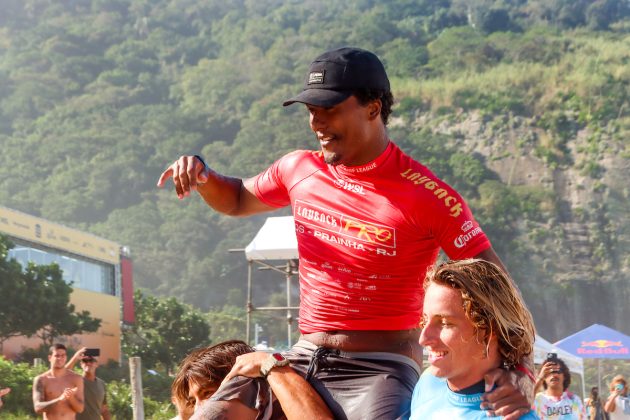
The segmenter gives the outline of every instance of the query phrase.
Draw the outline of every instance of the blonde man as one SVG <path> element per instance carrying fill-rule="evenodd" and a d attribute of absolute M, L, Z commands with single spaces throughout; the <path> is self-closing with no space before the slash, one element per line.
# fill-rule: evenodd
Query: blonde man
<path fill-rule="evenodd" d="M 628 383 L 622 375 L 617 375 L 612 380 L 610 384 L 610 391 L 611 393 L 604 406 L 605 411 L 609 414 L 610 420 L 630 420 L 630 399 L 628 396 Z"/>
<path fill-rule="evenodd" d="M 414 390 L 411 419 L 483 419 L 487 417 L 482 405 L 485 388 L 485 376 L 491 371 L 500 367 L 510 370 L 517 369 L 519 361 L 532 353 L 535 335 L 533 320 L 518 290 L 502 270 L 493 263 L 476 259 L 467 259 L 459 261 L 449 261 L 429 271 L 424 282 L 425 293 L 420 338 L 420 344 L 428 350 L 431 367 L 424 372 Z M 531 411 L 519 418 L 524 419 L 536 419 Z M 491 416 L 493 407 L 488 407 Z"/>

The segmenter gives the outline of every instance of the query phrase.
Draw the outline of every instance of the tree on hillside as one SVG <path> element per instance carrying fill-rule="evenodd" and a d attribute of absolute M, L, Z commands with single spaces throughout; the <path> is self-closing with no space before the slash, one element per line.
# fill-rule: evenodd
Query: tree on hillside
<path fill-rule="evenodd" d="M 12 259 L 7 261 L 8 252 L 14 245 L 4 237 L 0 237 L 0 295 L 3 301 L 0 310 L 0 345 L 10 337 L 26 335 L 27 336 L 37 335 L 46 346 L 51 346 L 57 337 L 96 331 L 100 326 L 101 320 L 90 316 L 89 311 L 75 312 L 75 306 L 69 303 L 72 287 L 63 280 L 62 272 L 57 264 L 45 265 L 37 265 L 30 263 L 24 271 L 18 262 Z"/>
<path fill-rule="evenodd" d="M 128 357 L 137 356 L 142 358 L 143 366 L 149 368 L 162 367 L 168 374 L 184 356 L 192 349 L 209 343 L 210 328 L 203 314 L 189 306 L 178 301 L 174 298 L 160 298 L 144 295 L 140 290 L 136 290 L 134 297 L 136 313 L 136 323 L 123 333 L 123 351 Z"/>

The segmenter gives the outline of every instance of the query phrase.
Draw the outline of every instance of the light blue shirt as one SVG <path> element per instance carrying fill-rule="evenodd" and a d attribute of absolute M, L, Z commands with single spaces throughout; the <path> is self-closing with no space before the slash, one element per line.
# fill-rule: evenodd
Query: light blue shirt
<path fill-rule="evenodd" d="M 448 387 L 446 379 L 436 377 L 426 370 L 415 387 L 411 405 L 411 420 L 486 420 L 490 418 L 498 419 L 500 417 L 488 417 L 485 411 L 480 408 L 483 393 L 465 394 L 461 394 L 451 391 Z M 532 410 L 525 415 L 520 417 L 521 420 L 538 420 L 538 418 Z"/>

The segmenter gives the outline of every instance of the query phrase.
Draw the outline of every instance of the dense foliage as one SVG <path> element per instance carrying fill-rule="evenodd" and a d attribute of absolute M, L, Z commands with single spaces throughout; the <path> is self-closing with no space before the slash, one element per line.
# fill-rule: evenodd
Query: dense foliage
<path fill-rule="evenodd" d="M 42 417 L 34 415 L 32 399 L 32 385 L 34 377 L 42 373 L 48 368 L 45 364 L 39 367 L 31 367 L 26 363 L 15 363 L 0 357 L 0 375 L 2 387 L 11 387 L 11 392 L 3 398 L 2 419 L 14 420 L 36 419 Z M 175 410 L 167 395 L 170 388 L 171 378 L 155 379 L 144 369 L 143 374 L 143 392 L 144 410 L 146 418 L 157 419 L 171 419 L 176 415 Z M 108 406 L 114 420 L 126 420 L 132 418 L 131 391 L 128 378 L 128 369 L 126 370 L 127 376 L 118 374 L 113 378 L 108 374 L 112 371 L 119 370 L 110 366 L 98 367 L 98 376 L 103 378 L 107 385 L 107 396 Z M 161 392 L 152 391 L 159 387 Z"/>
<path fill-rule="evenodd" d="M 245 247 L 265 217 L 234 220 L 215 214 L 197 197 L 180 202 L 169 188 L 158 190 L 154 185 L 161 171 L 181 153 L 201 153 L 217 171 L 237 176 L 252 175 L 289 150 L 314 147 L 304 110 L 298 106 L 282 109 L 280 102 L 298 91 L 309 61 L 327 48 L 354 45 L 373 50 L 385 61 L 397 100 L 390 137 L 463 193 L 526 296 L 542 334 L 552 341 L 597 321 L 630 333 L 624 319 L 630 318 L 628 196 L 627 181 L 619 174 L 628 168 L 630 27 L 628 2 L 620 0 L 413 0 L 372 1 L 214 0 L 5 0 L 0 18 L 0 204 L 99 234 L 132 247 L 137 285 L 157 295 L 175 296 L 226 321 L 227 329 L 231 317 L 218 317 L 230 289 L 244 287 L 247 266 L 242 254 L 228 254 L 228 249 Z M 257 273 L 255 305 L 267 303 L 270 294 L 284 285 L 268 273 Z M 264 328 L 280 332 L 284 324 L 270 316 Z"/>
<path fill-rule="evenodd" d="M 141 357 L 144 368 L 161 368 L 165 374 L 170 374 L 182 358 L 191 350 L 208 344 L 210 328 L 204 316 L 199 311 L 179 302 L 174 298 L 159 298 L 145 295 L 137 289 L 134 296 L 136 315 L 136 323 L 123 329 L 123 340 L 122 349 L 127 357 L 137 356 Z"/>

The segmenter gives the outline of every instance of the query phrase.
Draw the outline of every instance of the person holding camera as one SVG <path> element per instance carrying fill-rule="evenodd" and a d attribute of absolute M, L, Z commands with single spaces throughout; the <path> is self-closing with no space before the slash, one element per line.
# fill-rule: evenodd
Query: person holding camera
<path fill-rule="evenodd" d="M 628 386 L 625 378 L 621 375 L 617 375 L 612 380 L 610 384 L 610 395 L 606 401 L 604 408 L 609 415 L 610 420 L 630 420 L 630 399 L 628 396 Z"/>
<path fill-rule="evenodd" d="M 95 356 L 101 355 L 99 349 L 90 349 L 83 347 L 77 351 L 66 365 L 66 369 L 72 369 L 79 360 L 83 373 L 84 395 L 84 411 L 76 415 L 76 420 L 110 420 L 111 416 L 108 409 L 106 395 L 106 387 L 105 382 L 96 376 L 96 370 L 98 366 L 98 362 Z"/>
<path fill-rule="evenodd" d="M 550 353 L 545 361 L 539 374 L 535 389 L 536 393 L 541 387 L 545 390 L 537 393 L 534 400 L 534 410 L 541 420 L 587 420 L 586 410 L 579 396 L 568 391 L 571 381 L 570 372 L 565 362 L 554 353 Z"/>

